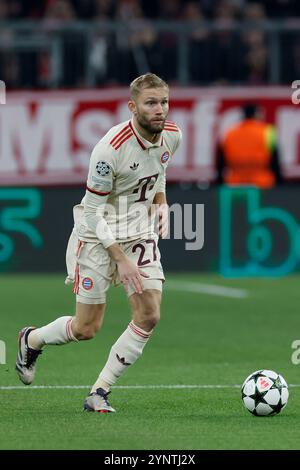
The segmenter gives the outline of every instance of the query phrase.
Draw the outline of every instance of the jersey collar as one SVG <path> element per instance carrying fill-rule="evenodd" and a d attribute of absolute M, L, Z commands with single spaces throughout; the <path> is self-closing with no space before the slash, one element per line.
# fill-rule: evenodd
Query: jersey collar
<path fill-rule="evenodd" d="M 155 147 L 159 147 L 163 145 L 163 137 L 161 134 L 161 137 L 159 141 L 155 143 L 152 143 L 142 137 L 135 127 L 133 123 L 133 120 L 129 120 L 129 125 L 139 144 L 143 150 L 150 149 L 148 148 Z"/>

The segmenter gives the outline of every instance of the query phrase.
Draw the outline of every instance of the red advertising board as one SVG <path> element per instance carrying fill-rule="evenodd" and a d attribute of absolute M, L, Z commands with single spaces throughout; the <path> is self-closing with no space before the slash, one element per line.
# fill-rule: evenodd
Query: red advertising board
<path fill-rule="evenodd" d="M 7 92 L 6 104 L 0 106 L 0 185 L 59 185 L 85 183 L 90 153 L 93 147 L 112 126 L 130 118 L 127 103 L 129 97 L 127 88 L 107 88 L 98 90 L 55 91 L 41 92 Z M 169 119 L 175 121 L 182 130 L 184 139 L 168 168 L 168 181 L 185 181 L 212 182 L 215 177 L 215 155 L 216 143 L 225 130 L 239 119 L 239 106 L 249 101 L 258 103 L 263 108 L 266 120 L 277 127 L 280 149 L 280 155 L 284 176 L 288 178 L 300 178 L 300 109 L 291 99 L 293 90 L 288 87 L 271 87 L 245 88 L 241 87 L 183 88 L 173 87 L 171 91 L 171 98 Z"/>

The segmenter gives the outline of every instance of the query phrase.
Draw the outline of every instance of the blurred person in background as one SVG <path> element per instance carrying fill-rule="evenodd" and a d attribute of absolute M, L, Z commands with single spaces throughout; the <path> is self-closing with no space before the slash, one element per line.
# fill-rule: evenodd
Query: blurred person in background
<path fill-rule="evenodd" d="M 241 39 L 244 50 L 241 60 L 242 66 L 242 79 L 243 83 L 253 85 L 265 84 L 268 80 L 268 53 L 266 37 L 264 32 L 256 27 L 267 20 L 264 5 L 258 2 L 254 2 L 245 5 L 243 9 L 242 20 L 248 27 L 242 35 Z M 249 30 L 249 25 L 251 26 Z"/>
<path fill-rule="evenodd" d="M 263 33 L 257 30 L 251 30 L 244 34 L 244 54 L 241 60 L 242 80 L 243 84 L 248 85 L 262 85 L 267 83 L 268 79 L 268 53 Z"/>
<path fill-rule="evenodd" d="M 210 62 L 213 69 L 213 74 L 212 78 L 215 84 L 226 84 L 232 82 L 238 81 L 240 77 L 239 65 L 241 62 L 240 33 L 230 29 L 238 18 L 239 10 L 234 1 L 230 0 L 221 0 L 216 4 L 213 12 L 214 18 L 213 17 L 220 29 L 212 33 L 212 53 L 210 58 Z"/>
<path fill-rule="evenodd" d="M 101 85 L 110 83 L 116 81 L 116 76 L 115 72 L 117 69 L 115 66 L 116 49 L 115 44 L 114 35 L 108 31 L 106 31 L 99 25 L 93 32 L 90 39 L 89 52 L 89 64 L 94 77 L 93 85 Z M 112 20 L 114 13 L 114 4 L 113 0 L 95 0 L 94 2 L 93 21 L 102 22 L 104 23 Z"/>
<path fill-rule="evenodd" d="M 115 16 L 115 20 L 124 24 L 124 29 L 118 30 L 116 36 L 115 35 L 113 62 L 113 74 L 119 84 L 124 84 L 132 80 L 136 75 L 136 57 L 139 64 L 141 57 L 143 62 L 144 57 L 141 44 L 142 39 L 141 36 L 144 26 L 145 16 L 139 1 L 137 0 L 118 0 L 116 3 Z"/>
<path fill-rule="evenodd" d="M 179 40 L 177 32 L 168 30 L 160 33 L 160 37 L 159 39 L 161 46 L 163 58 L 164 70 L 164 75 L 168 81 L 176 81 L 178 72 L 178 46 Z M 182 20 L 182 5 L 180 0 L 165 0 L 161 2 L 160 19 L 164 21 L 178 21 Z"/>
<path fill-rule="evenodd" d="M 86 34 L 79 30 L 68 30 L 67 27 L 73 23 L 77 19 L 76 12 L 71 2 L 67 0 L 56 0 L 48 2 L 44 17 L 41 26 L 44 34 L 50 34 L 58 40 L 62 48 L 62 71 L 59 85 L 66 87 L 74 87 L 85 86 L 84 75 L 87 47 Z"/>
<path fill-rule="evenodd" d="M 30 30 L 16 30 L 10 27 L 9 22 L 26 18 L 34 20 L 38 19 L 43 15 L 44 9 L 44 2 L 38 2 L 38 0 L 33 0 L 26 2 L 23 0 L 0 0 L 0 20 L 6 22 L 1 26 L 0 35 L 0 79 L 5 81 L 7 88 L 17 88 L 23 86 L 29 88 L 34 88 L 39 86 L 39 63 L 41 55 L 38 48 L 25 48 L 26 40 L 33 36 L 34 31 Z"/>
<path fill-rule="evenodd" d="M 6 26 L 2 25 L 0 32 L 0 40 L 1 44 L 0 55 L 0 79 L 4 81 L 7 87 L 13 87 L 17 85 L 18 75 L 18 65 L 16 55 L 11 54 L 10 46 L 13 44 L 14 38 L 14 33 L 9 29 L 8 25 Z M 9 7 L 7 2 L 3 1 L 0 4 L 0 21 L 3 22 L 7 21 L 9 19 L 10 13 Z"/>
<path fill-rule="evenodd" d="M 261 111 L 255 104 L 249 103 L 242 108 L 242 120 L 227 131 L 219 145 L 217 157 L 217 183 L 234 186 L 239 185 L 252 185 L 264 189 L 273 187 L 277 184 L 281 183 L 282 179 L 279 162 L 277 141 L 275 128 L 261 119 Z"/>
<path fill-rule="evenodd" d="M 265 0 L 262 2 L 267 12 L 268 17 L 273 18 L 289 18 L 297 16 L 300 17 L 300 4 L 299 0 Z"/>
<path fill-rule="evenodd" d="M 188 58 L 189 76 L 192 83 L 201 83 L 208 84 L 212 79 L 212 63 L 210 59 L 212 53 L 211 40 L 211 33 L 203 25 L 205 18 L 201 9 L 198 1 L 189 1 L 184 5 L 183 14 L 183 19 L 189 22 L 190 29 L 188 51 Z"/>
<path fill-rule="evenodd" d="M 111 74 L 116 82 L 125 84 L 139 74 L 148 72 L 150 70 L 159 75 L 163 73 L 165 67 L 162 49 L 158 34 L 152 26 L 145 14 L 142 3 L 136 0 L 121 0 L 116 5 L 116 18 L 119 22 L 123 23 L 127 31 L 125 35 L 123 29 L 118 31 L 114 42 L 114 53 L 110 56 Z"/>

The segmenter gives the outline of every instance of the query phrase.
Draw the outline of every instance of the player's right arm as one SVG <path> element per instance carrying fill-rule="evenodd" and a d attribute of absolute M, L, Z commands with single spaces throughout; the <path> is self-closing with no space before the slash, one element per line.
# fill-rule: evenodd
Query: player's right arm
<path fill-rule="evenodd" d="M 104 217 L 104 212 L 109 195 L 113 187 L 113 181 L 116 176 L 116 163 L 110 151 L 106 146 L 100 142 L 96 146 L 91 155 L 84 206 L 84 215 L 88 228 L 95 233 L 102 244 L 107 250 L 111 258 L 116 262 L 121 281 L 126 289 L 129 282 L 138 294 L 143 292 L 143 286 L 141 276 L 149 277 L 133 263 L 131 262 L 115 239 L 111 230 Z"/>

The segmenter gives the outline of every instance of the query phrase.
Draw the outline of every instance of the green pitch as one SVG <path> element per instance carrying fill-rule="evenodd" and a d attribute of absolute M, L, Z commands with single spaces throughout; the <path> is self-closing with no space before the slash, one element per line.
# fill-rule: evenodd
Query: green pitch
<path fill-rule="evenodd" d="M 299 294 L 300 278 L 296 276 L 278 280 L 228 280 L 217 276 L 199 275 L 169 275 L 170 287 L 165 289 L 162 308 L 162 319 L 141 358 L 119 381 L 111 396 L 111 402 L 118 412 L 113 414 L 82 413 L 82 403 L 104 363 L 110 347 L 127 325 L 129 318 L 127 299 L 120 288 L 111 288 L 104 326 L 93 341 L 46 348 L 39 361 L 35 385 L 46 388 L 22 388 L 7 390 L 7 386 L 21 386 L 14 372 L 17 332 L 22 326 L 46 324 L 59 316 L 73 313 L 74 300 L 69 287 L 64 286 L 64 275 L 26 276 L 1 275 L 0 279 L 1 293 L 0 339 L 6 343 L 6 365 L 0 365 L 0 449 L 148 449 L 153 450 L 166 449 L 300 449 L 300 386 L 290 386 L 290 402 L 280 415 L 267 418 L 255 418 L 242 406 L 239 386 L 252 371 L 263 368 L 272 369 L 282 374 L 289 384 L 300 385 L 300 366 L 292 363 L 292 341 L 300 339 Z M 73 388 L 47 388 L 50 386 L 76 386 Z M 221 291 L 208 287 L 207 284 L 222 287 Z M 239 291 L 228 291 L 223 288 L 233 288 Z"/>

